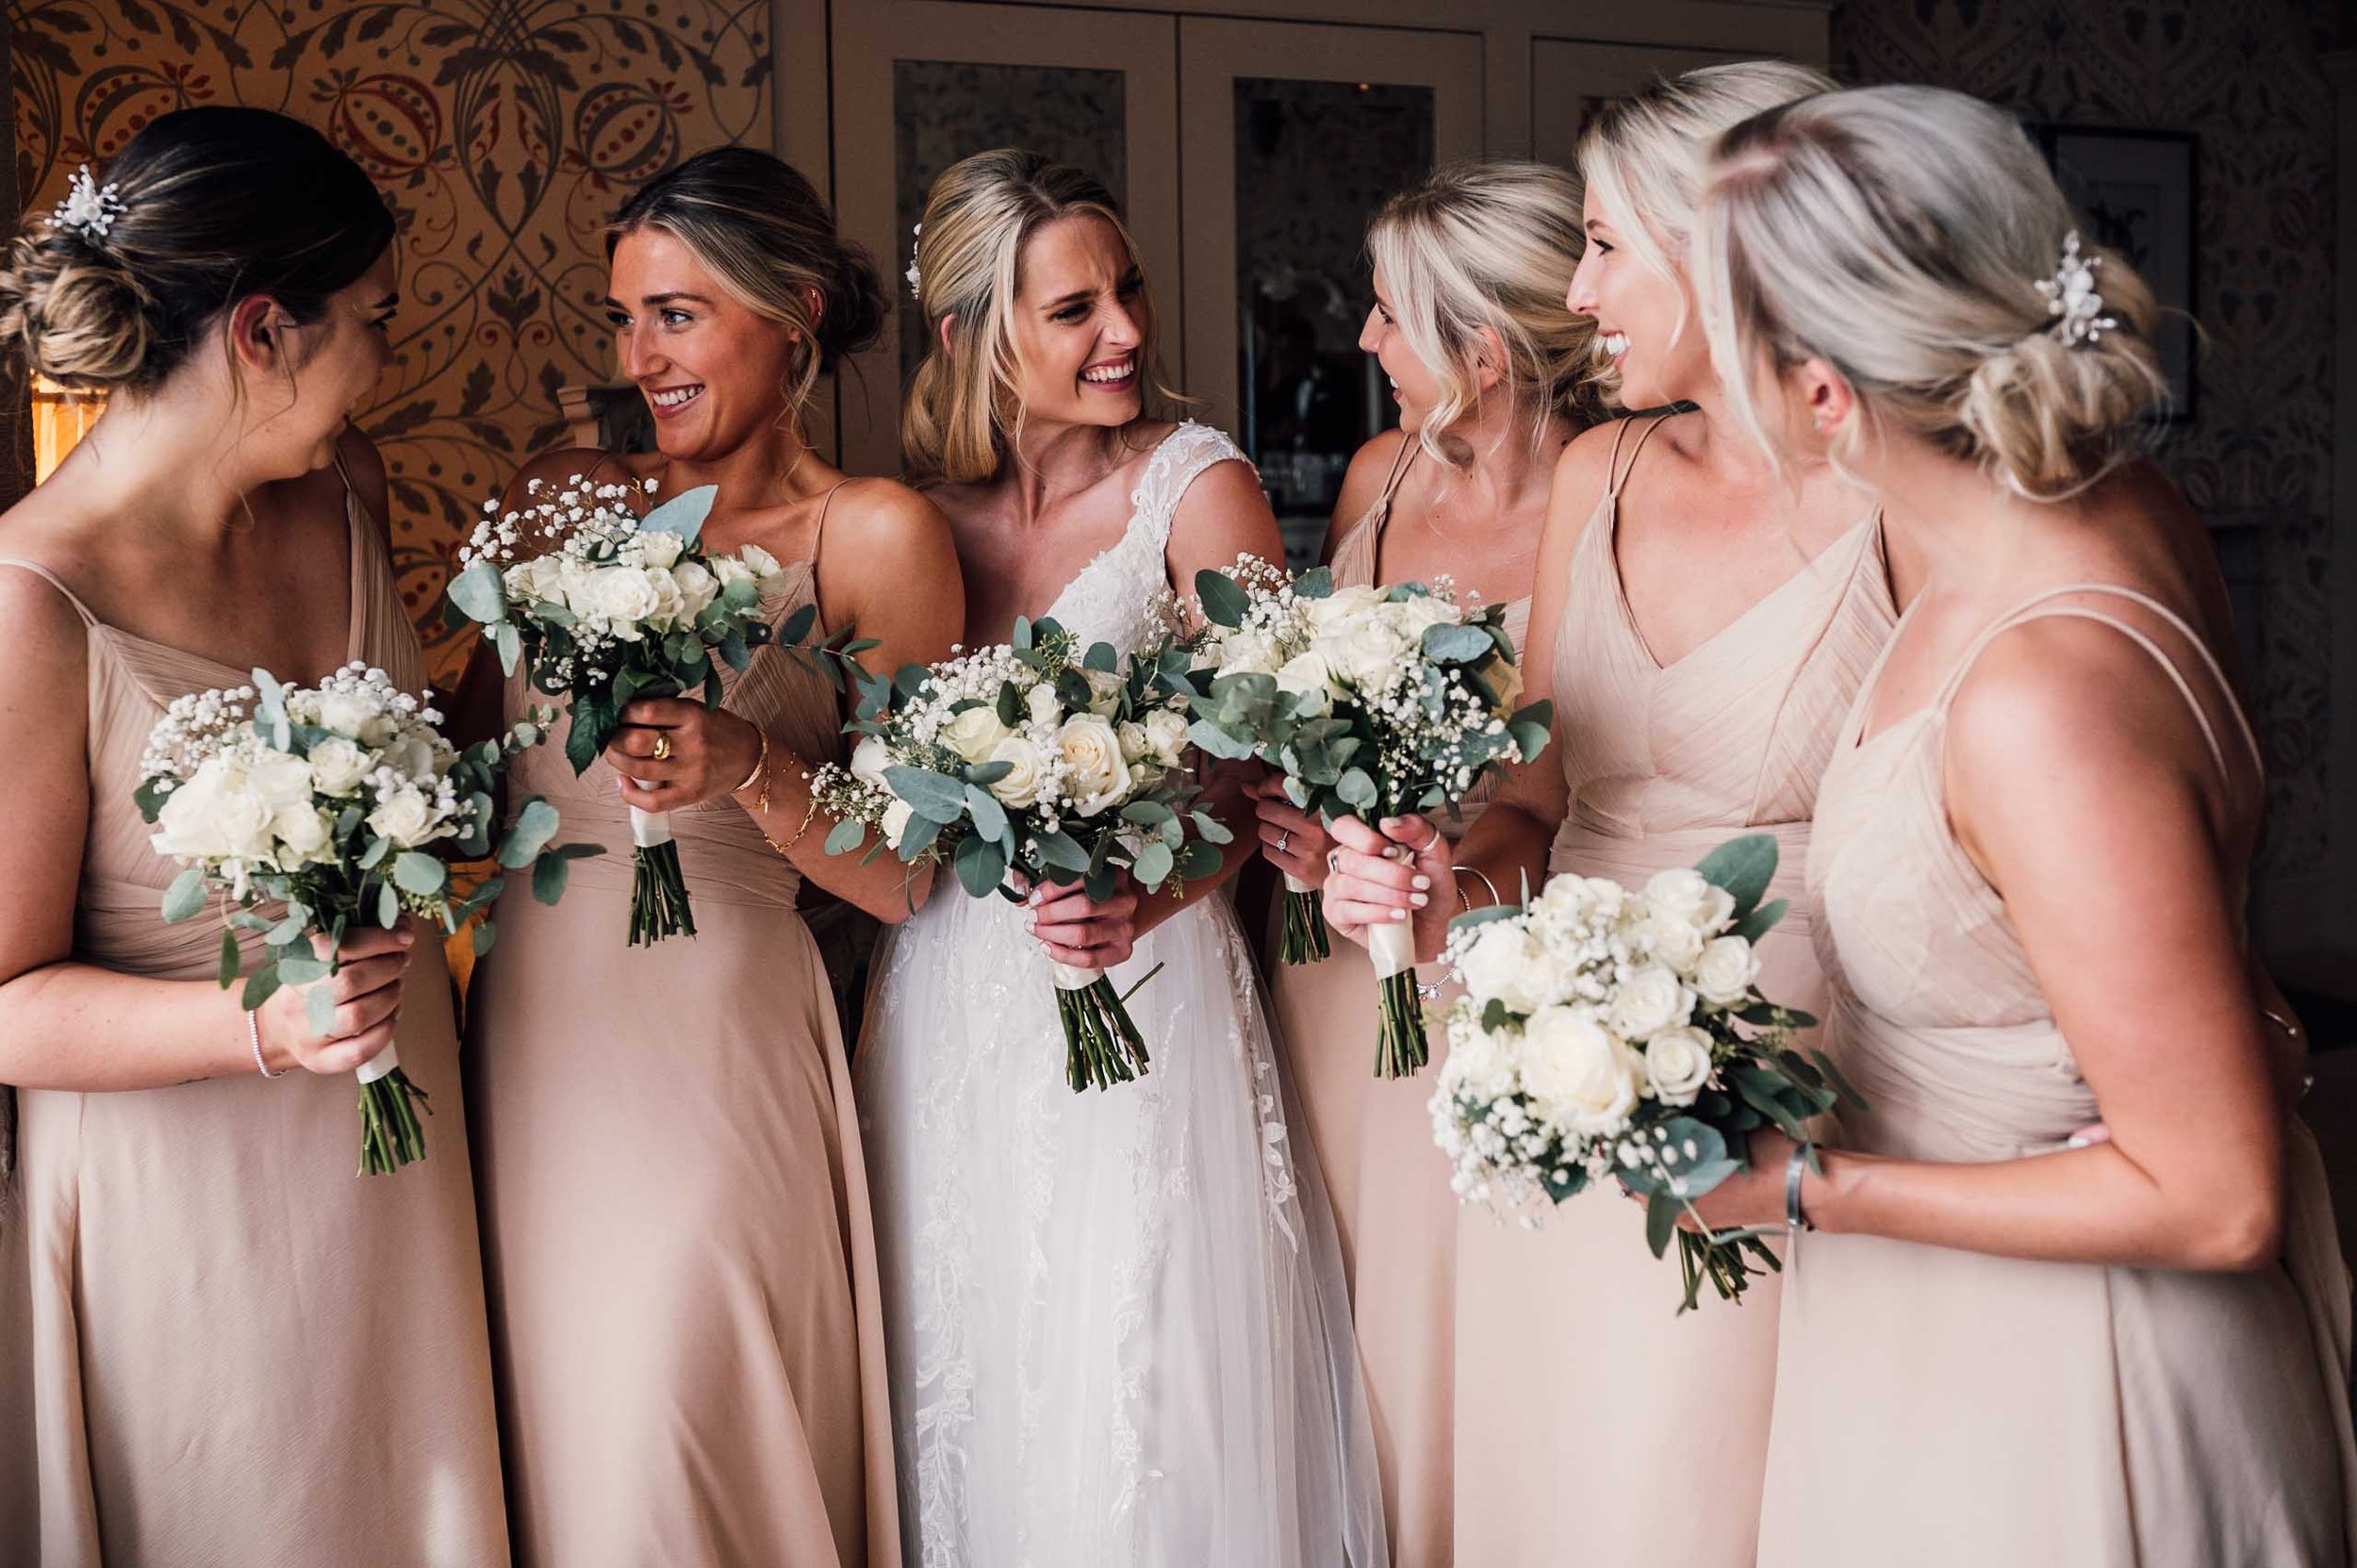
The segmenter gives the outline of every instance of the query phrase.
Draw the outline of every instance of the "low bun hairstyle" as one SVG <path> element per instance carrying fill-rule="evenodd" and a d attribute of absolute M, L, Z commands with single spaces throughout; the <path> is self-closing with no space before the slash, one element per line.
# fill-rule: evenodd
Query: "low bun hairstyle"
<path fill-rule="evenodd" d="M 311 126 L 271 110 L 217 105 L 161 115 L 133 137 L 100 178 L 113 187 L 122 206 L 103 235 L 54 226 L 48 211 L 28 212 L 0 268 L 0 348 L 43 377 L 74 389 L 143 392 L 163 384 L 230 308 L 244 299 L 266 294 L 300 324 L 319 320 L 329 298 L 363 276 L 393 241 L 395 218 L 359 167 Z"/>
<path fill-rule="evenodd" d="M 2084 246 L 2109 326 L 2077 343 L 2065 343 L 2040 284 L 2053 280 L 2076 222 L 2045 162 L 2009 114 L 1957 91 L 1924 87 L 1887 87 L 1835 92 L 1764 113 L 1731 130 L 1720 145 L 1698 237 L 1698 275 L 1715 362 L 1739 421 L 1773 452 L 1755 378 L 1816 358 L 1833 367 L 1855 392 L 1862 417 L 1837 437 L 1836 460 L 1885 420 L 1983 468 L 2012 491 L 2037 501 L 2062 500 L 2096 482 L 2134 454 L 2147 416 L 2167 395 L 2151 339 L 2159 311 L 2149 289 L 2120 256 Z"/>
<path fill-rule="evenodd" d="M 878 339 L 889 306 L 884 288 L 866 251 L 840 238 L 832 216 L 807 177 L 775 156 L 746 146 L 723 146 L 697 155 L 650 182 L 624 205 L 605 232 L 608 261 L 623 237 L 646 228 L 676 238 L 747 308 L 799 334 L 783 392 L 789 409 L 800 411 L 818 378 Z M 815 317 L 809 293 L 818 296 Z"/>
<path fill-rule="evenodd" d="M 902 455 L 912 483 L 975 483 L 996 476 L 1024 419 L 1012 321 L 1024 245 L 1038 229 L 1065 217 L 1088 216 L 1109 223 L 1144 276 L 1143 261 L 1109 190 L 1094 176 L 1036 153 L 1002 148 L 971 155 L 942 172 L 928 193 L 915 256 L 927 334 L 926 354 L 911 378 L 901 415 Z M 1152 290 L 1149 279 L 1136 306 L 1143 338 L 1139 353 L 1143 418 L 1156 419 L 1178 401 L 1162 380 Z M 937 327 L 947 317 L 953 347 L 945 349 Z"/>
<path fill-rule="evenodd" d="M 1385 276 L 1402 336 L 1437 380 L 1441 395 L 1418 435 L 1421 446 L 1440 462 L 1470 462 L 1468 453 L 1452 456 L 1444 444 L 1448 427 L 1475 411 L 1479 403 L 1478 359 L 1489 352 L 1481 329 L 1494 330 L 1505 352 L 1497 387 L 1505 396 L 1548 413 L 1578 419 L 1592 412 L 1587 390 L 1595 322 L 1569 309 L 1567 292 L 1584 249 L 1580 188 L 1573 174 L 1548 164 L 1497 160 L 1445 166 L 1387 200 L 1370 223 L 1366 246 L 1372 262 Z"/>

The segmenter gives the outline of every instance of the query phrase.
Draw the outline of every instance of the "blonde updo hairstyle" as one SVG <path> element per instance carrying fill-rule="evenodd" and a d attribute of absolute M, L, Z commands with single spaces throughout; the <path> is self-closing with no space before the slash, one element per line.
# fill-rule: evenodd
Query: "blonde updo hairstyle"
<path fill-rule="evenodd" d="M 1829 364 L 1856 395 L 1858 412 L 1835 437 L 1837 464 L 1887 421 L 1981 467 L 2017 494 L 2043 502 L 2068 498 L 2134 456 L 2148 415 L 2167 395 L 2151 339 L 2158 310 L 2150 289 L 2119 256 L 2084 245 L 2110 326 L 2077 343 L 2065 343 L 2039 283 L 2052 281 L 2076 222 L 2044 161 L 2011 115 L 1963 93 L 1923 86 L 1840 91 L 1762 114 L 1729 132 L 1719 149 L 1697 248 L 1707 330 L 1734 413 L 1758 442 L 1775 452 L 1762 385 L 1809 358 Z"/>
<path fill-rule="evenodd" d="M 1021 285 L 1021 256 L 1030 237 L 1052 222 L 1080 215 L 1110 223 L 1134 264 L 1143 265 L 1113 196 L 1096 177 L 1035 153 L 996 148 L 951 164 L 933 183 L 923 212 L 914 262 L 920 281 L 918 304 L 928 329 L 926 353 L 908 388 L 901 415 L 902 455 L 912 483 L 977 483 L 997 475 L 1021 427 L 1020 369 L 1013 335 L 1013 311 Z M 1164 386 L 1157 354 L 1156 320 L 1149 287 L 1142 290 L 1136 310 L 1143 339 L 1138 354 L 1145 419 L 1160 419 L 1178 399 Z M 949 322 L 945 347 L 941 325 Z"/>
<path fill-rule="evenodd" d="M 1584 247 L 1579 183 L 1566 171 L 1539 163 L 1498 160 L 1445 166 L 1388 200 L 1370 223 L 1366 243 L 1372 263 L 1384 273 L 1398 326 L 1409 348 L 1436 378 L 1441 394 L 1418 433 L 1419 443 L 1434 459 L 1467 468 L 1474 455 L 1447 436 L 1449 427 L 1480 408 L 1480 363 L 1492 353 L 1482 330 L 1494 331 L 1505 354 L 1496 389 L 1510 401 L 1577 419 L 1592 412 L 1587 391 L 1595 322 L 1570 310 L 1565 298 Z"/>
<path fill-rule="evenodd" d="M 1816 69 L 1783 60 L 1752 60 L 1708 66 L 1665 79 L 1606 105 L 1583 130 L 1574 152 L 1577 173 L 1617 230 L 1624 246 L 1643 267 L 1676 285 L 1689 287 L 1688 248 L 1711 149 L 1724 131 L 1764 110 L 1835 90 L 1837 83 Z M 1618 401 L 1618 370 L 1595 348 L 1591 374 L 1608 399 Z"/>
<path fill-rule="evenodd" d="M 819 377 L 878 338 L 888 308 L 885 290 L 866 252 L 840 237 L 832 215 L 806 176 L 772 154 L 742 146 L 723 146 L 695 156 L 646 185 L 622 207 L 605 233 L 608 261 L 623 238 L 642 230 L 657 230 L 677 239 L 739 304 L 765 320 L 783 324 L 796 335 L 781 392 L 791 414 L 799 417 Z"/>
<path fill-rule="evenodd" d="M 95 181 L 112 188 L 120 205 L 104 232 L 55 223 L 47 210 L 29 210 L 0 264 L 0 348 L 38 374 L 71 389 L 139 394 L 158 388 L 245 299 L 267 294 L 299 325 L 319 321 L 330 297 L 359 280 L 390 245 L 396 229 L 392 214 L 360 168 L 317 130 L 289 117 L 259 108 L 211 105 L 161 115 L 135 135 Z"/>

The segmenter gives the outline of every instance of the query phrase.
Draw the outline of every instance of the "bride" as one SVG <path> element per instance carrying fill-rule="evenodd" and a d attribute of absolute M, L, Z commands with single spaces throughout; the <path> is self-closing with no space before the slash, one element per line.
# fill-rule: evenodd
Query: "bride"
<path fill-rule="evenodd" d="M 1385 1561 L 1372 1454 L 1332 1230 L 1312 1163 L 1292 1144 L 1252 968 L 1226 898 L 1199 882 L 1185 895 L 1092 900 L 1045 884 L 1022 905 L 939 897 L 886 939 L 855 1073 L 879 1229 L 905 1539 L 922 1564 L 1373 1565 Z M 1215 429 L 1146 418 L 1156 381 L 1152 312 L 1133 247 L 1104 188 L 1078 171 L 1004 149 L 963 159 L 932 187 L 911 274 L 932 338 L 910 391 L 901 432 L 909 468 L 949 519 L 967 584 L 966 644 L 1001 642 L 1017 616 L 1045 617 L 1129 652 L 1153 630 L 1156 597 L 1245 551 L 1280 559 L 1275 521 L 1241 453 Z M 1153 1062 L 1140 1081 L 1077 1097 L 1067 1086 L 1048 968 L 1050 958 L 1146 982 L 1129 1003 Z M 1213 804 L 1229 822 L 1250 820 L 1240 787 L 1215 783 Z"/>

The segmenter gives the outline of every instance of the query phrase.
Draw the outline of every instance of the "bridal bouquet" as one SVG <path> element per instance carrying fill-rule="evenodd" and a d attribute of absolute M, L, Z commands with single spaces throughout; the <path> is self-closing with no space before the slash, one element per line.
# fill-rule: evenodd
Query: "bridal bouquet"
<path fill-rule="evenodd" d="M 1247 555 L 1227 572 L 1205 570 L 1195 580 L 1205 628 L 1197 646 L 1193 739 L 1213 756 L 1258 758 L 1282 772 L 1289 800 L 1328 822 L 1346 815 L 1367 819 L 1455 807 L 1488 775 L 1513 760 L 1531 761 L 1546 744 L 1553 716 L 1548 702 L 1514 708 L 1522 684 L 1502 608 L 1459 605 L 1448 584 L 1336 588 L 1323 567 L 1294 577 Z M 1377 1077 L 1409 1077 L 1427 1061 L 1428 1048 L 1415 986 L 1412 934 L 1402 925 L 1373 927 L 1366 937 L 1381 987 Z M 1281 957 L 1287 964 L 1315 961 L 1330 952 L 1318 893 L 1288 878 Z"/>
<path fill-rule="evenodd" d="M 1197 793 L 1187 775 L 1189 655 L 1166 640 L 1122 663 L 1109 643 L 1080 648 L 1077 635 L 1046 619 L 1016 621 L 1011 643 L 963 653 L 934 666 L 904 668 L 889 685 L 869 688 L 850 730 L 861 735 L 848 767 L 828 765 L 812 777 L 813 796 L 839 821 L 825 842 L 829 853 L 848 853 L 865 842 L 870 827 L 901 862 L 948 861 L 967 894 L 1014 897 L 1008 872 L 1059 884 L 1083 883 L 1093 898 L 1110 898 L 1125 871 L 1147 889 L 1216 873 L 1229 831 L 1194 804 Z M 1105 973 L 1057 963 L 1052 967 L 1072 1088 L 1106 1087 L 1147 1071 L 1146 1044 Z"/>
<path fill-rule="evenodd" d="M 157 853 L 184 866 L 162 900 L 165 921 L 191 919 L 219 895 L 226 918 L 218 977 L 224 989 L 243 971 L 238 932 L 265 932 L 265 957 L 245 979 L 241 1006 L 254 1011 L 283 985 L 308 985 L 337 972 L 336 949 L 348 931 L 365 923 L 391 930 L 404 913 L 435 919 L 449 933 L 492 906 L 504 885 L 496 876 L 460 897 L 435 845 L 474 859 L 492 853 L 493 790 L 511 755 L 542 740 L 551 713 L 534 714 L 502 737 L 458 751 L 437 731 L 442 716 L 394 685 L 384 672 L 354 662 L 312 688 L 287 687 L 257 668 L 251 685 L 184 696 L 172 701 L 150 737 L 136 799 Z M 404 1073 L 390 1046 L 359 1068 L 363 1174 L 387 1174 L 425 1153 L 417 1107 L 426 1097 Z M 552 904 L 563 894 L 569 860 L 601 851 L 593 846 L 551 847 L 558 813 L 538 798 L 525 802 L 496 849 L 500 867 L 532 872 L 536 896 Z M 333 998 L 321 987 L 307 996 L 310 1026 L 323 1036 L 332 1022 Z M 490 948 L 496 932 L 486 919 L 471 937 L 478 955 Z"/>
<path fill-rule="evenodd" d="M 1751 1275 L 1781 1264 L 1755 1233 L 1680 1230 L 1680 1213 L 1743 1165 L 1750 1132 L 1770 1124 L 1806 1144 L 1808 1120 L 1855 1098 L 1822 1053 L 1797 1051 L 1791 1036 L 1816 1020 L 1760 996 L 1755 941 L 1782 917 L 1784 901 L 1760 902 L 1777 864 L 1776 840 L 1763 834 L 1730 841 L 1694 868 L 1662 871 L 1636 893 L 1610 880 L 1556 875 L 1527 906 L 1481 909 L 1454 922 L 1446 957 L 1464 989 L 1444 1014 L 1450 1052 L 1431 1100 L 1436 1141 L 1455 1164 L 1452 1186 L 1461 1198 L 1534 1217 L 1538 1200 L 1558 1203 L 1609 1177 L 1647 1199 L 1648 1242 L 1657 1258 L 1677 1236 L 1684 1276 L 1683 1312 L 1694 1308 L 1705 1277 L 1725 1299 L 1739 1300 Z"/>
<path fill-rule="evenodd" d="M 502 515 L 495 500 L 461 553 L 462 570 L 450 586 L 450 600 L 461 614 L 483 625 L 508 675 L 522 662 L 536 690 L 571 699 L 567 755 L 577 774 L 589 768 L 621 726 L 623 710 L 634 701 L 700 692 L 707 707 L 717 707 L 724 696 L 717 666 L 746 669 L 752 650 L 774 637 L 763 608 L 782 573 L 778 561 L 755 545 L 719 554 L 699 549 L 699 534 L 717 491 L 712 486 L 687 490 L 639 517 L 630 503 L 652 493 L 654 484 L 599 484 L 578 475 L 558 487 L 532 480 L 523 507 Z M 634 879 L 629 941 L 634 947 L 697 931 L 668 814 L 633 807 Z M 856 651 L 847 630 L 806 649 L 841 691 Z M 781 644 L 800 645 L 816 623 L 816 605 L 805 605 L 773 635 Z"/>

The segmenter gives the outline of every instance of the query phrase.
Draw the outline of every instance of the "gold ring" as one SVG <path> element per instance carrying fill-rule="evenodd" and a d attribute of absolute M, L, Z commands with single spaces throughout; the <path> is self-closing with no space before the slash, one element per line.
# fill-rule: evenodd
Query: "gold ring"
<path fill-rule="evenodd" d="M 672 755 L 672 745 L 668 733 L 657 732 L 651 758 L 657 761 L 667 761 Z"/>

